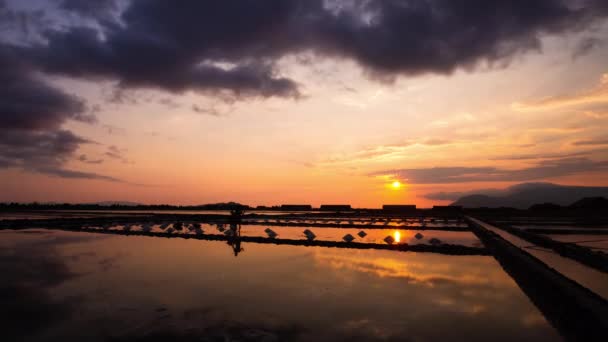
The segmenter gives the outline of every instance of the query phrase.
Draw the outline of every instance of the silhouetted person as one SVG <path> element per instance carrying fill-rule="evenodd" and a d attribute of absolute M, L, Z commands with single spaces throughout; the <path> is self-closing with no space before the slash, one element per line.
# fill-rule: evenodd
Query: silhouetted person
<path fill-rule="evenodd" d="M 231 246 L 233 250 L 235 257 L 241 252 L 245 250 L 241 247 L 241 236 L 240 225 L 235 223 L 231 223 L 230 226 L 230 234 L 228 234 L 227 244 Z"/>

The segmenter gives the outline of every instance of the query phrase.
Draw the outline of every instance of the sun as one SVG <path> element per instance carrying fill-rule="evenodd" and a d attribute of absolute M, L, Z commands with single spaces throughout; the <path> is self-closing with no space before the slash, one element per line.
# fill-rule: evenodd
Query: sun
<path fill-rule="evenodd" d="M 393 183 L 392 181 L 391 187 L 396 190 L 400 189 L 402 187 L 402 183 L 399 181 L 394 181 Z"/>

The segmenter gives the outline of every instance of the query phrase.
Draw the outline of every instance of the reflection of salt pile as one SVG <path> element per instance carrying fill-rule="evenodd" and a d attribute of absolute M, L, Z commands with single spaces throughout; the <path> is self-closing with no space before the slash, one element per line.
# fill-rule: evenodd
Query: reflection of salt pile
<path fill-rule="evenodd" d="M 415 236 L 415 238 L 419 240 L 423 238 L 424 237 L 421 233 L 417 233 Z"/>
<path fill-rule="evenodd" d="M 129 232 L 132 228 L 132 225 L 130 224 L 126 224 L 128 225 L 125 225 L 123 229 L 125 232 Z"/>
<path fill-rule="evenodd" d="M 384 241 L 388 244 L 389 244 L 389 245 L 394 243 L 395 241 L 393 237 L 389 235 L 390 236 L 385 237 Z"/>
<path fill-rule="evenodd" d="M 316 236 L 311 230 L 307 229 L 303 232 L 307 239 L 310 241 L 314 240 L 316 237 Z"/>
<path fill-rule="evenodd" d="M 150 224 L 146 224 L 142 225 L 142 231 L 145 232 L 150 232 L 152 229 L 152 225 Z"/>
<path fill-rule="evenodd" d="M 363 238 L 368 235 L 366 234 L 368 233 L 363 232 L 365 231 L 360 231 L 357 235 L 362 238 Z"/>
<path fill-rule="evenodd" d="M 159 227 L 161 230 L 165 230 L 169 225 L 169 223 L 164 223 L 159 226 Z"/>
<path fill-rule="evenodd" d="M 349 243 L 356 239 L 350 234 L 346 234 L 342 239 L 346 242 Z"/>
<path fill-rule="evenodd" d="M 171 234 L 171 233 L 175 232 L 175 229 L 172 227 L 171 227 L 167 229 L 167 232 Z"/>
<path fill-rule="evenodd" d="M 235 234 L 234 230 L 230 229 L 228 229 L 224 231 L 224 235 L 229 236 L 234 236 L 234 232 Z"/>
<path fill-rule="evenodd" d="M 266 228 L 265 231 L 268 236 L 272 239 L 277 238 L 275 237 L 279 235 L 271 229 L 270 228 Z"/>
<path fill-rule="evenodd" d="M 433 245 L 437 245 L 442 243 L 441 240 L 440 240 L 436 238 L 432 238 L 428 241 Z"/>
<path fill-rule="evenodd" d="M 202 231 L 201 224 L 199 223 L 195 223 L 191 226 L 193 230 L 197 235 L 202 235 L 203 233 L 203 229 Z"/>
<path fill-rule="evenodd" d="M 225 229 L 224 224 L 219 224 L 218 222 L 217 227 L 218 231 L 223 232 L 224 232 Z"/>
<path fill-rule="evenodd" d="M 177 222 L 173 224 L 173 228 L 180 231 L 183 229 L 183 224 L 181 222 Z"/>

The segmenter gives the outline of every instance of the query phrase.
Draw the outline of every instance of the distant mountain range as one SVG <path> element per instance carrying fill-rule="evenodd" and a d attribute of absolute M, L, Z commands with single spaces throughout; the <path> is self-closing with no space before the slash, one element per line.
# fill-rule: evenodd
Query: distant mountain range
<path fill-rule="evenodd" d="M 608 187 L 597 187 L 567 186 L 549 183 L 522 183 L 503 190 L 482 190 L 478 193 L 474 193 L 461 197 L 452 204 L 468 208 L 488 207 L 492 208 L 507 207 L 522 209 L 526 209 L 536 204 L 543 203 L 551 203 L 563 206 L 568 206 L 584 198 L 600 197 L 604 197 L 608 198 Z"/>

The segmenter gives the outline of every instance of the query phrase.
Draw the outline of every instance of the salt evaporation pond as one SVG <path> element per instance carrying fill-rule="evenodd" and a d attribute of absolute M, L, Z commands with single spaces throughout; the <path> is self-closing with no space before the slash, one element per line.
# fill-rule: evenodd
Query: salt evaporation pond
<path fill-rule="evenodd" d="M 11 325 L 5 328 L 5 337 L 26 335 L 30 341 L 129 339 L 141 337 L 180 337 L 205 336 L 211 339 L 326 341 L 349 340 L 430 340 L 505 341 L 520 340 L 551 341 L 561 339 L 542 315 L 491 256 L 450 256 L 437 254 L 370 250 L 358 250 L 243 243 L 243 251 L 235 258 L 231 246 L 222 241 L 206 241 L 44 230 L 0 231 L 0 271 L 3 276 L 3 310 L 11 313 Z"/>

